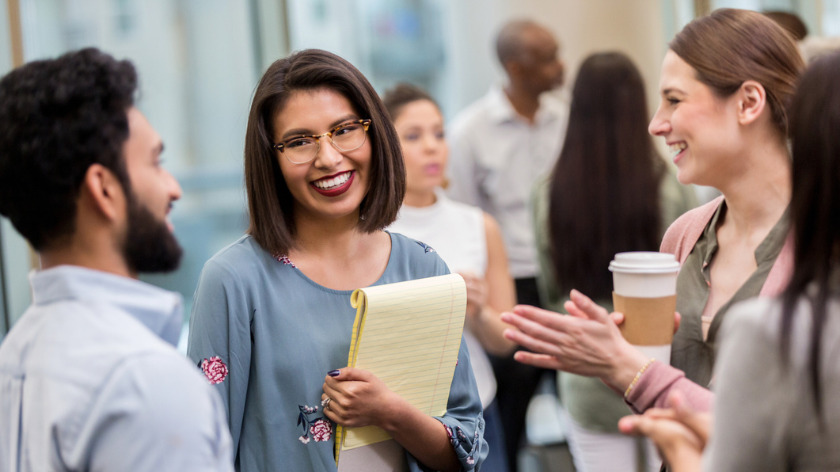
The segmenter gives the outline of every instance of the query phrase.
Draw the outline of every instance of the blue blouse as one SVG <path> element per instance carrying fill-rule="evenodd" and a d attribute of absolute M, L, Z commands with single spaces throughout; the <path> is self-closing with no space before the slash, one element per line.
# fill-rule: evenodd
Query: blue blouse
<path fill-rule="evenodd" d="M 251 236 L 244 236 L 211 258 L 205 265 L 196 291 L 190 329 L 188 353 L 218 390 L 226 407 L 234 446 L 236 470 L 259 470 L 334 471 L 334 425 L 322 414 L 320 402 L 326 372 L 346 366 L 355 311 L 350 304 L 351 291 L 332 290 L 315 283 L 294 266 L 288 258 L 271 256 Z M 481 405 L 466 348 L 462 341 L 458 362 L 450 390 L 447 413 L 438 419 L 449 428 L 453 448 L 465 471 L 475 470 L 487 453 Z M 376 285 L 447 274 L 449 269 L 431 248 L 398 234 L 391 234 L 391 252 L 387 267 Z M 407 453 L 410 471 L 429 470 Z"/>

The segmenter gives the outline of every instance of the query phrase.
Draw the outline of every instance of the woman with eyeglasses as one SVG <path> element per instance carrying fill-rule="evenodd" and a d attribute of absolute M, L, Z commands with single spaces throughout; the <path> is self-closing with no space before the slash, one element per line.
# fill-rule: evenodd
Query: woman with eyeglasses
<path fill-rule="evenodd" d="M 251 222 L 247 234 L 212 257 L 203 269 L 193 306 L 188 353 L 217 387 L 227 407 L 238 470 L 293 470 L 298 472 L 335 470 L 334 443 L 335 424 L 351 427 L 374 425 L 386 430 L 405 450 L 408 470 L 474 470 L 486 454 L 481 406 L 466 349 L 462 344 L 449 395 L 447 412 L 440 418 L 424 415 L 368 371 L 346 367 L 355 312 L 350 303 L 350 293 L 356 288 L 447 274 L 448 269 L 439 256 L 414 240 L 382 230 L 395 219 L 405 192 L 405 171 L 397 135 L 376 92 L 360 72 L 344 59 L 323 50 L 305 50 L 275 62 L 268 68 L 255 91 L 246 132 L 245 175 Z"/>

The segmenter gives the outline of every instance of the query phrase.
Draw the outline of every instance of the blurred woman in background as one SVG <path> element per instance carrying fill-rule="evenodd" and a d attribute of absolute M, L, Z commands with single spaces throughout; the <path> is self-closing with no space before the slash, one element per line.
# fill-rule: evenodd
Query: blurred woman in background
<path fill-rule="evenodd" d="M 511 309 L 515 302 L 514 283 L 508 271 L 507 258 L 500 230 L 495 220 L 480 209 L 448 199 L 443 192 L 448 152 L 442 115 L 437 104 L 425 91 L 408 84 L 399 84 L 384 94 L 383 101 L 392 119 L 401 143 L 406 170 L 406 195 L 396 221 L 388 229 L 415 239 L 433 248 L 453 271 L 463 276 L 467 287 L 467 310 L 464 334 L 482 402 L 486 423 L 485 434 L 490 450 L 481 470 L 485 472 L 508 471 L 507 462 L 495 398 L 496 382 L 486 351 L 499 356 L 509 355 L 515 345 L 503 337 L 503 331 L 510 326 L 501 322 L 500 313 Z"/>
<path fill-rule="evenodd" d="M 637 68 L 626 55 L 615 51 L 590 55 L 580 66 L 572 93 L 569 124 L 561 154 L 550 176 L 535 187 L 532 201 L 540 267 L 539 285 L 544 306 L 560 313 L 569 290 L 574 287 L 590 295 L 602 305 L 611 308 L 612 277 L 607 268 L 615 253 L 634 250 L 656 251 L 665 229 L 679 216 L 695 206 L 696 201 L 691 188 L 680 184 L 656 150 L 646 127 L 648 116 L 643 80 Z M 582 472 L 632 470 L 632 464 L 638 464 L 641 470 L 659 470 L 659 460 L 651 446 L 644 454 L 639 454 L 648 443 L 619 434 L 617 420 L 631 412 L 620 396 L 597 378 L 561 373 L 557 379 L 561 400 L 571 417 L 570 445 L 577 471 Z"/>

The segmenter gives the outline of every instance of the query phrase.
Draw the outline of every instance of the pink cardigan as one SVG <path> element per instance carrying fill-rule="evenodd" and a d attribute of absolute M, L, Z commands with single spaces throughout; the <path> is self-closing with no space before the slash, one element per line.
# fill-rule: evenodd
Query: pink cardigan
<path fill-rule="evenodd" d="M 687 379 L 682 371 L 669 365 L 656 361 L 648 367 L 625 399 L 634 411 L 640 413 L 652 407 L 665 407 L 668 394 L 673 390 L 679 390 L 690 406 L 699 411 L 711 411 L 713 396 L 711 391 Z M 663 238 L 660 251 L 674 254 L 681 264 L 685 261 L 719 206 L 724 201 L 722 196 L 706 204 L 685 213 L 670 226 Z M 758 296 L 771 297 L 780 294 L 787 284 L 793 268 L 793 234 L 789 234 L 778 257 L 774 263 Z"/>

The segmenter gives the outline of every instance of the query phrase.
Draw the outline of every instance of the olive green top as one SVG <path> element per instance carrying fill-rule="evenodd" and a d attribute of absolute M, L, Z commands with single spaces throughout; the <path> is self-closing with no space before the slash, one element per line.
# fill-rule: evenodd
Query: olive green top
<path fill-rule="evenodd" d="M 632 413 L 620 394 L 613 391 L 597 378 L 593 378 L 558 372 L 558 388 L 562 403 L 574 420 L 586 429 L 599 432 L 618 432 L 617 423 L 620 418 Z M 540 270 L 537 279 L 543 306 L 551 311 L 564 312 L 563 304 L 568 298 L 571 287 L 558 287 L 555 281 L 549 247 L 548 213 L 549 209 L 548 199 L 549 179 L 546 177 L 537 182 L 532 192 L 531 202 Z M 679 216 L 698 205 L 692 188 L 680 184 L 669 167 L 660 184 L 660 207 L 662 218 L 660 234 L 664 234 L 666 228 Z M 598 304 L 612 311 L 612 300 L 595 300 Z"/>
<path fill-rule="evenodd" d="M 713 318 L 709 327 L 708 335 L 704 341 L 701 317 L 709 296 L 711 264 L 719 248 L 716 233 L 717 228 L 724 219 L 727 207 L 724 199 L 711 219 L 689 255 L 683 263 L 677 279 L 677 310 L 681 315 L 681 323 L 672 343 L 671 365 L 684 371 L 687 378 L 700 385 L 708 387 L 710 383 L 716 349 L 718 331 L 727 311 L 735 303 L 758 296 L 776 259 L 781 251 L 788 233 L 788 223 L 787 210 L 756 249 L 754 253 L 757 268 L 729 300 L 718 309 Z"/>

